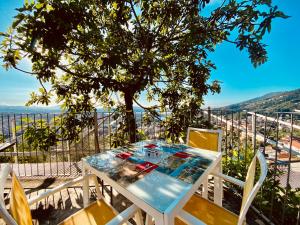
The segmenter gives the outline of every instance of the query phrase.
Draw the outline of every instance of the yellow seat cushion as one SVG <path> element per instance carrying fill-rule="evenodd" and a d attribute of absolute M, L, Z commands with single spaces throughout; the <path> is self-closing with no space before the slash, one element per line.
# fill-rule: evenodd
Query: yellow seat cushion
<path fill-rule="evenodd" d="M 204 149 L 214 151 L 218 151 L 218 133 L 214 133 L 201 131 L 195 130 L 190 130 L 189 133 L 188 143 L 187 143 L 189 146 Z"/>
<path fill-rule="evenodd" d="M 79 211 L 66 219 L 59 224 L 60 225 L 101 225 L 105 224 L 115 217 L 116 215 L 111 207 L 108 205 L 102 200 L 97 200 L 91 204 L 87 207 Z"/>
<path fill-rule="evenodd" d="M 238 216 L 231 212 L 197 195 L 193 195 L 191 198 L 184 207 L 184 210 L 200 220 L 208 225 L 236 225 L 238 222 Z M 175 218 L 175 225 L 184 225 L 187 223 L 185 223 L 178 218 Z"/>
<path fill-rule="evenodd" d="M 32 218 L 30 208 L 28 204 L 27 198 L 25 194 L 24 190 L 15 174 L 12 174 L 12 184 L 10 200 L 10 212 L 12 216 L 17 223 L 19 225 L 32 225 Z"/>

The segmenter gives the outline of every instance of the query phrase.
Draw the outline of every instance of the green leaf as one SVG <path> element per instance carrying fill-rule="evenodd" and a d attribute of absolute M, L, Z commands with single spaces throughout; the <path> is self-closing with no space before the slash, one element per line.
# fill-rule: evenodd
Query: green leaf
<path fill-rule="evenodd" d="M 268 33 L 272 32 L 271 31 L 271 23 L 269 23 L 267 27 Z"/>
<path fill-rule="evenodd" d="M 12 24 L 12 28 L 14 29 L 22 22 L 25 17 L 26 16 L 22 13 L 20 13 L 14 18 L 16 18 Z"/>
<path fill-rule="evenodd" d="M 97 62 L 98 66 L 102 66 L 103 65 L 103 61 L 100 56 L 97 60 Z"/>
<path fill-rule="evenodd" d="M 113 8 L 116 9 L 118 8 L 118 3 L 117 2 L 113 2 L 112 5 Z"/>
<path fill-rule="evenodd" d="M 285 19 L 289 18 L 290 16 L 285 15 L 282 11 L 277 11 L 275 14 L 276 17 L 279 17 Z"/>
<path fill-rule="evenodd" d="M 15 59 L 20 60 L 21 58 L 20 51 L 18 50 L 17 49 L 14 53 L 14 55 Z"/>
<path fill-rule="evenodd" d="M 47 12 L 51 12 L 50 11 L 54 10 L 54 9 L 51 5 L 47 4 L 46 7 Z"/>
<path fill-rule="evenodd" d="M 36 9 L 40 9 L 43 8 L 44 4 L 45 3 L 37 3 L 35 6 Z"/>
<path fill-rule="evenodd" d="M 10 37 L 9 36 L 9 35 L 3 32 L 0 32 L 0 36 Z"/>

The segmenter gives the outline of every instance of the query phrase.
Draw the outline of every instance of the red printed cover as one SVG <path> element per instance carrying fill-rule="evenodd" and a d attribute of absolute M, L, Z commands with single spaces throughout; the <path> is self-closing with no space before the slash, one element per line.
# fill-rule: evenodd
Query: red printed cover
<path fill-rule="evenodd" d="M 150 148 L 154 148 L 159 147 L 157 145 L 153 144 L 149 144 L 143 147 Z"/>
<path fill-rule="evenodd" d="M 176 156 L 182 158 L 187 158 L 191 156 L 189 153 L 183 152 L 178 152 L 174 154 Z"/>
<path fill-rule="evenodd" d="M 150 162 L 145 162 L 140 164 L 139 163 L 136 167 L 136 170 L 143 171 L 147 173 L 148 173 L 154 169 L 155 169 L 159 166 Z"/>
<path fill-rule="evenodd" d="M 128 158 L 133 154 L 125 152 L 124 153 L 120 153 L 115 156 L 122 159 L 127 159 Z"/>

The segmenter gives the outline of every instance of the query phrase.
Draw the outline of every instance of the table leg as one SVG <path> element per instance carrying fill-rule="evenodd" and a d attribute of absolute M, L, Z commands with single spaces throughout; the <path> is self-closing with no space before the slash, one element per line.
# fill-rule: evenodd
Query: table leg
<path fill-rule="evenodd" d="M 83 163 L 82 169 L 83 167 L 82 174 L 84 178 L 85 178 L 83 182 L 83 203 L 84 207 L 87 207 L 89 203 L 89 179 L 87 175 L 88 175 L 88 171 L 85 167 Z"/>
<path fill-rule="evenodd" d="M 165 225 L 164 219 L 162 218 L 158 218 L 160 219 L 155 219 L 155 225 Z M 168 223 L 168 225 L 169 225 L 169 224 Z"/>
<path fill-rule="evenodd" d="M 174 216 L 166 214 L 164 216 L 164 224 L 167 225 L 174 225 L 175 221 L 175 220 Z"/>
<path fill-rule="evenodd" d="M 154 225 L 154 221 L 153 217 L 148 214 L 146 214 L 146 218 L 145 225 Z"/>
<path fill-rule="evenodd" d="M 214 203 L 220 206 L 222 206 L 223 192 L 223 180 L 221 178 L 214 176 Z M 217 172 L 222 173 L 222 171 L 221 160 L 220 162 L 217 166 L 215 170 Z"/>

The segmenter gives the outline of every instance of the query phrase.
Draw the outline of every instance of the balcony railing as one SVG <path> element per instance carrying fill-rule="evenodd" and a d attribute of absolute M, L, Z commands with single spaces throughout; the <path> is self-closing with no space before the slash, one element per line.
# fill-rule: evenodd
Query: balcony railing
<path fill-rule="evenodd" d="M 243 179 L 249 162 L 254 152 L 258 149 L 264 153 L 269 165 L 269 175 L 253 205 L 252 210 L 260 216 L 266 223 L 285 224 L 299 224 L 300 198 L 300 114 L 296 112 L 279 112 L 265 113 L 243 111 L 237 112 L 207 109 L 202 111 L 194 118 L 187 117 L 181 127 L 185 128 L 191 126 L 205 128 L 219 128 L 223 129 L 222 151 L 224 152 L 223 169 L 225 173 Z M 90 123 L 81 123 L 79 135 L 75 138 L 59 138 L 52 143 L 38 143 L 31 139 L 33 134 L 41 135 L 40 139 L 48 135 L 54 130 L 58 133 L 63 133 L 65 115 L 60 113 L 36 114 L 0 114 L 0 163 L 12 163 L 13 168 L 17 175 L 24 178 L 67 177 L 75 177 L 81 173 L 81 165 L 80 161 L 82 157 L 93 154 L 113 148 L 118 137 L 120 123 L 113 113 L 107 112 L 96 112 L 91 114 Z M 145 118 L 146 112 L 135 112 L 137 128 L 137 141 L 141 139 L 166 138 L 166 133 L 162 121 L 168 117 L 170 113 L 163 113 L 156 117 Z M 225 200 L 234 196 L 238 196 L 241 191 L 225 184 L 226 190 Z M 77 114 L 78 119 L 82 119 L 83 115 Z"/>

